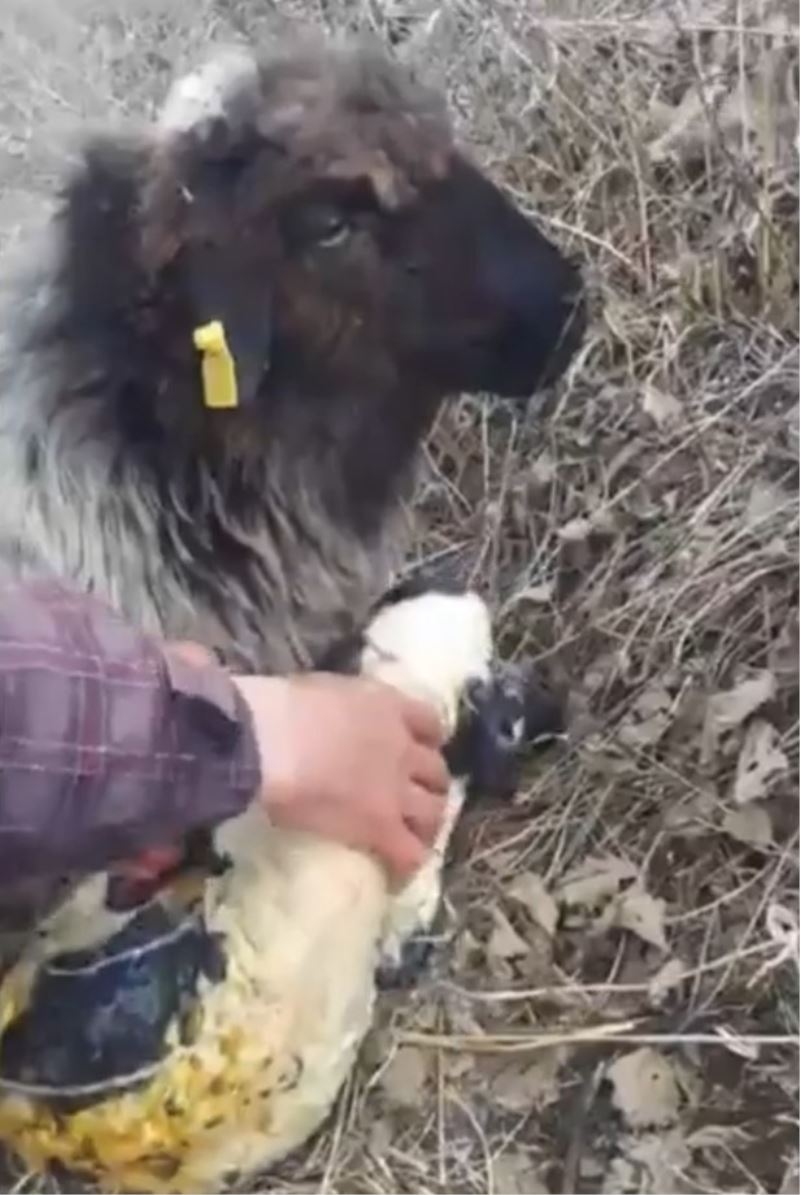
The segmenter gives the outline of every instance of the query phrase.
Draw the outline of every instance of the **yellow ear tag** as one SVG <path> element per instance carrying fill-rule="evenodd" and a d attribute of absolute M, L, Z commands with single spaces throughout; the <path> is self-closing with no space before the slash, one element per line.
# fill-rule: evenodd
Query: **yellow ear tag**
<path fill-rule="evenodd" d="M 202 355 L 201 367 L 204 405 L 211 409 L 230 409 L 238 406 L 238 394 L 234 361 L 227 344 L 224 327 L 220 321 L 215 320 L 195 329 L 193 334 L 194 345 Z"/>

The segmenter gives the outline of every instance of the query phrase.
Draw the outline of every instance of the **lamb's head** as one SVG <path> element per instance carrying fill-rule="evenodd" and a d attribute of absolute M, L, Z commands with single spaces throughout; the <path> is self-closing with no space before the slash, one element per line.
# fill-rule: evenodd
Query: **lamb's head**
<path fill-rule="evenodd" d="M 489 683 L 493 649 L 489 610 L 478 595 L 472 592 L 456 593 L 430 590 L 408 596 L 396 592 L 386 598 L 366 630 L 359 671 L 436 705 L 449 736 L 456 734 L 462 703 L 470 687 Z"/>
<path fill-rule="evenodd" d="M 530 665 L 508 665 L 495 658 L 489 608 L 475 592 L 419 587 L 413 581 L 399 585 L 385 598 L 366 631 L 358 662 L 360 671 L 437 705 L 449 737 L 445 753 L 453 775 L 466 781 L 468 793 L 509 798 L 515 792 L 524 749 L 538 741 L 551 739 L 563 730 L 563 711 L 558 701 L 543 688 Z"/>
<path fill-rule="evenodd" d="M 510 398 L 525 397 L 562 371 L 580 340 L 584 318 L 579 276 L 565 258 L 455 146 L 442 101 L 381 54 L 357 45 L 337 44 L 286 51 L 258 60 L 238 52 L 223 55 L 174 85 L 155 131 L 127 143 L 118 137 L 94 141 L 66 195 L 66 230 L 79 280 L 72 282 L 89 336 L 110 339 L 117 371 L 128 371 L 117 389 L 126 419 L 143 432 L 180 421 L 206 437 L 231 437 L 258 450 L 267 438 L 290 434 L 307 444 L 316 428 L 326 443 L 346 443 L 354 469 L 378 461 L 382 472 L 414 449 L 446 393 L 491 391 Z M 204 410 L 194 329 L 219 319 L 235 361 L 238 411 Z"/>
<path fill-rule="evenodd" d="M 559 705 L 539 687 L 528 669 L 507 667 L 494 658 L 490 618 L 486 603 L 474 592 L 428 588 L 413 577 L 386 595 L 364 634 L 361 650 L 353 651 L 352 667 L 439 706 L 448 737 L 445 752 L 452 778 L 443 819 L 432 852 L 406 885 L 392 896 L 385 920 L 377 978 L 380 987 L 403 986 L 415 977 L 432 948 L 431 930 L 440 904 L 442 866 L 451 836 L 467 796 L 508 799 L 515 793 L 524 749 L 537 737 L 551 737 L 562 729 Z"/>

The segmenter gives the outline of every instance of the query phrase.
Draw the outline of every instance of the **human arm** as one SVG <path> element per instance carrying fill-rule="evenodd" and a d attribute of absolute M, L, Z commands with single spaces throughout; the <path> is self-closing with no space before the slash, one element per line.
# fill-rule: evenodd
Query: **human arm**
<path fill-rule="evenodd" d="M 439 750 L 442 731 L 433 712 L 384 687 L 352 677 L 231 678 L 195 645 L 164 645 L 135 631 L 100 603 L 58 584 L 13 582 L 0 586 L 0 882 L 72 869 L 93 869 L 179 838 L 193 828 L 216 823 L 241 811 L 255 794 L 274 823 L 314 831 L 378 854 L 396 877 L 403 878 L 419 864 L 438 827 L 448 778 Z"/>
<path fill-rule="evenodd" d="M 156 843 L 168 842 L 195 827 L 216 823 L 243 810 L 260 784 L 260 762 L 247 707 L 226 673 L 217 664 L 194 665 L 150 637 L 140 634 L 100 603 L 55 582 L 6 582 L 0 585 L 0 879 L 4 882 L 67 870 L 94 869 Z"/>

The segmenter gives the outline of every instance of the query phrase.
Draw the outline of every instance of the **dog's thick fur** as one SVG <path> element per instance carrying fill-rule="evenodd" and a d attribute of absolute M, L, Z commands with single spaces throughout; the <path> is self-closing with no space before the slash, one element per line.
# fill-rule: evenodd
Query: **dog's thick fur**
<path fill-rule="evenodd" d="M 21 574 L 53 571 L 106 598 L 136 623 L 159 634 L 202 641 L 236 666 L 274 671 L 307 666 L 363 620 L 406 548 L 401 508 L 410 491 L 415 454 L 445 394 L 468 389 L 522 397 L 563 370 L 580 337 L 583 317 L 578 277 L 563 258 L 454 147 L 441 101 L 374 50 L 339 44 L 286 50 L 256 62 L 242 53 L 223 55 L 175 87 L 157 125 L 92 140 L 66 187 L 43 250 L 8 290 L 0 320 L 0 562 Z M 203 405 L 193 328 L 213 318 L 223 320 L 236 362 L 241 404 L 237 410 L 208 410 Z"/>

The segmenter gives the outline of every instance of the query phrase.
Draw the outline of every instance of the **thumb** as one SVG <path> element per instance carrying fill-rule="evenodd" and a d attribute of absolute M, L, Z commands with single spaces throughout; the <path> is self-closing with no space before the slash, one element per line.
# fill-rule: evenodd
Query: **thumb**
<path fill-rule="evenodd" d="M 203 667 L 219 663 L 217 658 L 211 650 L 198 643 L 188 640 L 175 640 L 165 643 L 165 650 L 172 653 L 184 662 L 196 667 Z"/>

